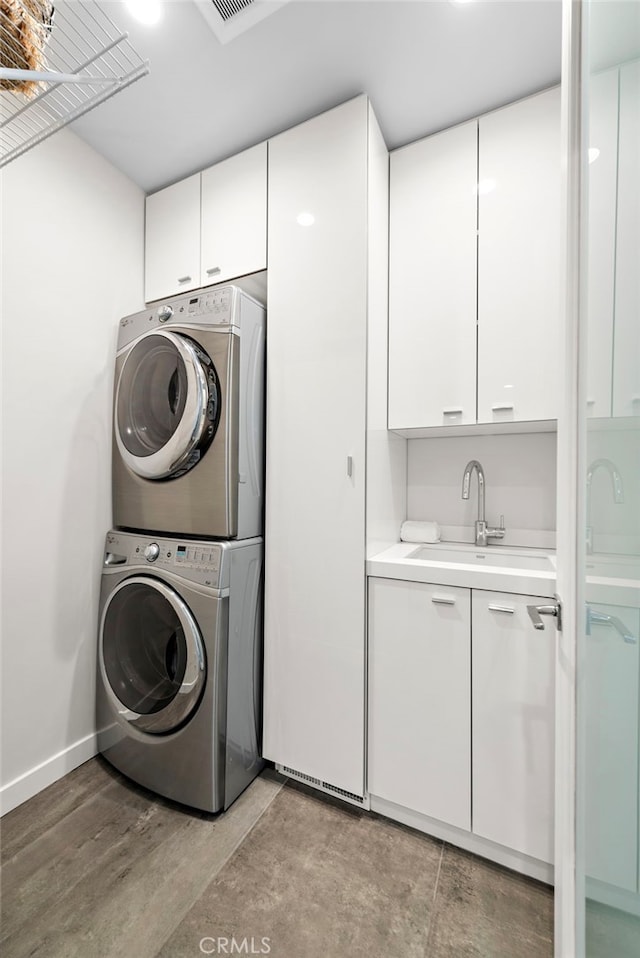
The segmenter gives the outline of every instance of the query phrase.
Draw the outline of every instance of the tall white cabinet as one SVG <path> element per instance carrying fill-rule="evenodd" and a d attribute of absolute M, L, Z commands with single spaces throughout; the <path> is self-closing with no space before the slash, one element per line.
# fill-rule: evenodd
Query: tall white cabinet
<path fill-rule="evenodd" d="M 264 756 L 320 785 L 361 798 L 364 794 L 365 688 L 365 493 L 368 357 L 383 354 L 367 340 L 385 337 L 386 261 L 387 152 L 367 98 L 362 96 L 273 138 L 269 143 L 268 322 L 267 375 L 267 440 L 265 562 Z M 403 516 L 399 512 L 392 524 L 397 529 Z"/>

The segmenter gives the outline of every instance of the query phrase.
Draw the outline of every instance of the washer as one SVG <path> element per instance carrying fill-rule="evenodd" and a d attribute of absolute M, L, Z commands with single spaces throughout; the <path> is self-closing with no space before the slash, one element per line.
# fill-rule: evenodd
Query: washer
<path fill-rule="evenodd" d="M 144 536 L 114 530 L 107 535 L 101 588 L 98 651 L 97 700 L 98 748 L 108 761 L 132 780 L 168 798 L 212 813 L 227 807 L 259 773 L 264 764 L 261 757 L 262 579 L 263 550 L 261 538 L 223 542 Z"/>
<path fill-rule="evenodd" d="M 263 495 L 265 309 L 235 285 L 202 289 L 187 296 L 173 298 L 120 320 L 114 382 L 113 496 L 114 525 L 119 528 L 148 532 L 220 538 L 244 538 L 262 535 Z"/>

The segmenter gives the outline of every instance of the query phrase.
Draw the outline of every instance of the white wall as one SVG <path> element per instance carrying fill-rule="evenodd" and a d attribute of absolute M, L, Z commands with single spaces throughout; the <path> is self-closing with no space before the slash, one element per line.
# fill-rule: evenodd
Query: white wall
<path fill-rule="evenodd" d="M 110 432 L 112 372 L 118 318 L 143 306 L 143 192 L 70 131 L 61 131 L 6 167 L 2 173 L 2 242 L 3 404 L 2 707 L 1 800 L 6 812 L 95 753 L 94 707 L 97 607 L 104 536 L 110 525 Z"/>
<path fill-rule="evenodd" d="M 470 500 L 462 500 L 461 491 L 464 468 L 469 460 L 478 459 L 482 464 L 486 481 L 486 520 L 491 525 L 499 525 L 500 514 L 504 514 L 507 531 L 503 544 L 551 547 L 555 546 L 556 476 L 556 433 L 534 433 L 497 436 L 457 437 L 408 440 L 408 519 L 436 520 L 445 527 L 444 534 L 458 541 L 472 541 L 478 506 L 476 477 L 472 479 Z"/>

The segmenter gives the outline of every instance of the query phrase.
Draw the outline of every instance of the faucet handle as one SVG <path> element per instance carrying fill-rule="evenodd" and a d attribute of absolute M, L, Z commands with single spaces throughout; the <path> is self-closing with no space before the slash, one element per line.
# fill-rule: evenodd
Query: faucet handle
<path fill-rule="evenodd" d="M 496 538 L 500 539 L 504 537 L 506 532 L 505 523 L 503 514 L 501 514 L 500 519 L 500 526 L 497 528 L 490 528 L 486 529 L 486 536 L 492 538 Z"/>

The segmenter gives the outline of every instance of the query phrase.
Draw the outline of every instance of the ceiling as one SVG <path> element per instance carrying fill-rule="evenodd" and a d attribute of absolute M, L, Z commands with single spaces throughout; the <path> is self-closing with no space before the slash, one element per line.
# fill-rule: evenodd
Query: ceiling
<path fill-rule="evenodd" d="M 100 1 L 120 29 L 127 30 L 137 52 L 150 62 L 150 74 L 74 123 L 72 129 L 149 193 L 242 150 L 362 92 L 368 94 L 390 150 L 560 81 L 561 40 L 561 0 L 492 0 L 461 4 L 445 0 L 291 0 L 226 44 L 219 43 L 193 0 L 164 0 L 162 22 L 146 27 L 135 21 L 120 0 Z"/>

